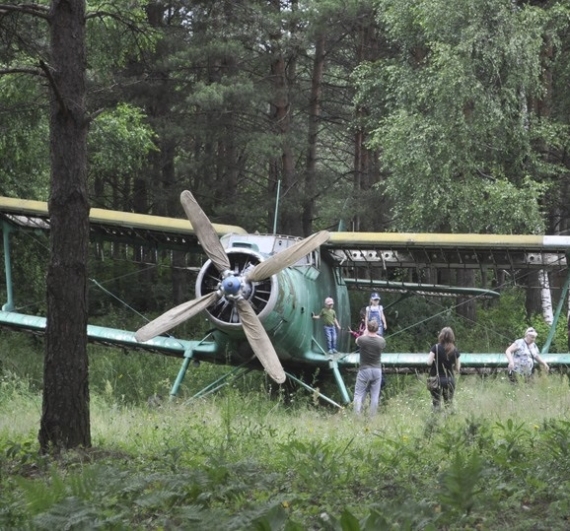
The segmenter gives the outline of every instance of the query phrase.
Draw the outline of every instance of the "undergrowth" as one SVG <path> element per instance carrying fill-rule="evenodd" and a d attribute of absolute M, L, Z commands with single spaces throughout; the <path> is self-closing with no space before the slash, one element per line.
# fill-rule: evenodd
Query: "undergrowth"
<path fill-rule="evenodd" d="M 298 399 L 295 407 L 267 394 L 229 387 L 202 400 L 164 400 L 154 403 L 124 404 L 97 392 L 91 398 L 93 448 L 68 452 L 58 458 L 40 457 L 36 440 L 40 411 L 40 396 L 11 378 L 2 378 L 0 434 L 0 529 L 328 529 L 332 530 L 393 529 L 568 529 L 570 506 L 567 495 L 570 484 L 570 435 L 568 379 L 553 373 L 528 385 L 513 386 L 501 377 L 461 377 L 453 410 L 432 414 L 428 393 L 419 380 L 411 381 L 383 402 L 376 418 L 356 418 L 349 408 L 337 411 Z"/>
<path fill-rule="evenodd" d="M 350 408 L 336 409 L 303 389 L 271 386 L 261 373 L 252 373 L 201 399 L 193 396 L 230 369 L 205 363 L 189 369 L 177 399 L 168 398 L 180 360 L 89 345 L 92 448 L 70 451 L 57 457 L 40 456 L 37 439 L 41 413 L 42 339 L 0 331 L 0 529 L 141 530 L 390 530 L 561 530 L 570 529 L 570 396 L 567 376 L 557 373 L 538 376 L 531 384 L 512 386 L 504 376 L 460 376 L 454 408 L 434 415 L 423 380 L 413 375 L 388 375 L 378 416 L 355 418 Z M 520 305 L 520 294 L 513 292 L 478 316 L 476 326 L 443 313 L 423 323 L 423 334 L 408 332 L 403 314 L 390 322 L 391 351 L 425 350 L 443 322 L 454 327 L 460 350 L 500 352 L 517 336 L 512 331 L 530 324 L 540 328 L 540 322 L 524 322 L 524 316 L 509 310 Z M 559 325 L 551 351 L 565 350 L 565 323 Z M 328 383 L 314 380 L 326 395 Z"/>

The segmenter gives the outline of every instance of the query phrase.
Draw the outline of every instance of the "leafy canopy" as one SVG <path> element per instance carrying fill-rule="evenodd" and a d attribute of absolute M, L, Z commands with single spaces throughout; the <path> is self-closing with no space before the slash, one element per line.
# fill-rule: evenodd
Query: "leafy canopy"
<path fill-rule="evenodd" d="M 382 150 L 382 163 L 387 175 L 383 190 L 393 199 L 396 230 L 438 230 L 462 232 L 540 232 L 544 230 L 540 205 L 541 198 L 548 192 L 548 177 L 554 173 L 552 164 L 542 160 L 536 137 L 541 131 L 529 102 L 542 97 L 541 54 L 548 18 L 546 11 L 529 6 L 514 9 L 511 1 L 469 0 L 449 8 L 449 3 L 441 0 L 380 0 L 379 21 L 385 27 L 393 52 L 384 59 L 362 66 L 355 75 L 360 101 L 369 100 L 374 111 L 368 124 L 372 131 L 370 146 Z"/>

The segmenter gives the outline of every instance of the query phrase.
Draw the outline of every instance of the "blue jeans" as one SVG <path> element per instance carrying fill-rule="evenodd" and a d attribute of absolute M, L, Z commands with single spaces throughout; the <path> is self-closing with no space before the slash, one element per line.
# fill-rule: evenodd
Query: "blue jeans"
<path fill-rule="evenodd" d="M 359 370 L 357 375 L 354 396 L 354 410 L 356 414 L 360 414 L 363 401 L 368 390 L 370 393 L 370 415 L 374 415 L 377 411 L 380 397 L 382 378 L 382 370 L 379 368 L 365 368 Z"/>
<path fill-rule="evenodd" d="M 337 330 L 334 325 L 330 326 L 324 326 L 324 330 L 327 346 L 328 351 L 336 350 L 337 336 Z"/>

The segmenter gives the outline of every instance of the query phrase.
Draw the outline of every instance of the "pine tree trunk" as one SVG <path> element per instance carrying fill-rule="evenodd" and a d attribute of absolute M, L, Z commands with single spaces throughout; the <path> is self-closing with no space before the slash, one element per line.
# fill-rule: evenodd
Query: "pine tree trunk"
<path fill-rule="evenodd" d="M 527 315 L 529 318 L 533 315 L 542 313 L 542 301 L 541 297 L 542 291 L 542 286 L 539 279 L 539 270 L 531 270 L 526 273 L 522 280 L 522 282 L 526 284 L 526 297 L 525 304 Z"/>
<path fill-rule="evenodd" d="M 305 201 L 303 213 L 303 236 L 309 236 L 313 231 L 313 220 L 315 213 L 316 187 L 317 145 L 320 117 L 320 107 L 321 89 L 325 60 L 325 34 L 321 33 L 317 38 L 315 49 L 315 56 L 313 64 L 312 82 L 309 109 L 308 147 L 305 180 Z"/>
<path fill-rule="evenodd" d="M 469 324 L 472 324 L 476 322 L 476 308 L 475 299 L 471 297 L 458 297 L 457 313 L 466 319 Z M 459 286 L 464 287 L 471 287 L 475 286 L 475 270 L 469 269 L 461 269 L 457 271 L 457 281 Z"/>
<path fill-rule="evenodd" d="M 281 196 L 283 200 L 281 204 L 280 220 L 281 232 L 293 235 L 302 235 L 302 218 L 294 207 L 298 204 L 296 200 L 297 194 L 297 179 L 295 158 L 291 143 L 291 119 L 292 115 L 289 80 L 295 78 L 296 57 L 286 57 L 282 48 L 283 31 L 280 27 L 271 37 L 272 47 L 271 74 L 273 96 L 272 98 L 270 119 L 273 131 L 279 137 L 281 148 L 280 157 L 275 157 L 270 173 L 275 170 L 282 180 L 281 189 Z M 280 12 L 282 8 L 280 0 L 271 0 L 270 3 L 276 12 Z"/>
<path fill-rule="evenodd" d="M 51 96 L 50 109 L 51 189 L 49 203 L 50 223 L 50 258 L 47 276 L 47 318 L 42 415 L 39 436 L 40 446 L 43 452 L 91 445 L 89 404 L 87 337 L 87 266 L 89 235 L 89 209 L 87 188 L 86 151 L 87 123 L 85 117 L 85 0 L 54 0 L 51 5 Z"/>

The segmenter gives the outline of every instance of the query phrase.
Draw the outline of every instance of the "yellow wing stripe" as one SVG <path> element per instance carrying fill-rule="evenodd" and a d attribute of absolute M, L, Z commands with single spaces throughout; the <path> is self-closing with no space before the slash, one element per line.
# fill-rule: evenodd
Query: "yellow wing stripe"
<path fill-rule="evenodd" d="M 336 232 L 331 232 L 329 241 L 324 245 L 332 247 L 353 246 L 365 246 L 411 248 L 415 247 L 456 248 L 487 248 L 510 249 L 545 249 L 549 248 L 564 249 L 570 249 L 570 236 L 540 235 L 512 235 L 490 234 L 455 234 L 433 233 L 408 233 Z"/>
<path fill-rule="evenodd" d="M 90 211 L 90 222 L 96 224 L 164 232 L 171 232 L 181 234 L 195 234 L 191 223 L 186 219 L 173 218 L 93 208 Z M 41 217 L 48 219 L 49 215 L 47 202 L 0 197 L 0 212 L 9 213 L 16 215 Z M 216 233 L 221 236 L 228 233 L 245 234 L 248 232 L 241 227 L 223 224 L 213 224 Z"/>

